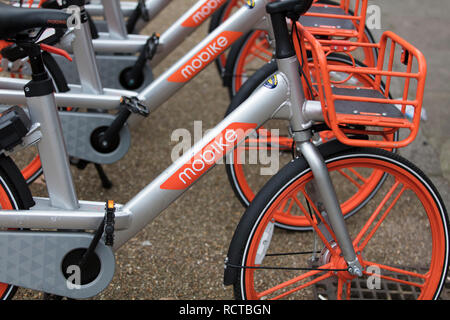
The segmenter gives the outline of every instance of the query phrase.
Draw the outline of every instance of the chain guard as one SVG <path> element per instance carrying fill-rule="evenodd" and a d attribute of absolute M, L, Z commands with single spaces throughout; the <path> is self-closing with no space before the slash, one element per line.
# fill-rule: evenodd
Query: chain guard
<path fill-rule="evenodd" d="M 124 89 L 120 83 L 119 79 L 121 71 L 128 67 L 132 66 L 136 63 L 137 57 L 130 55 L 96 55 L 97 59 L 97 64 L 102 84 L 104 88 L 119 89 Z M 75 61 L 71 62 L 67 61 L 64 57 L 54 55 L 54 57 L 66 78 L 68 84 L 80 84 L 80 81 Z M 141 86 L 135 90 L 140 91 L 147 86 L 154 80 L 152 70 L 147 63 L 143 71 L 145 79 Z"/>
<path fill-rule="evenodd" d="M 95 251 L 101 265 L 98 275 L 92 282 L 82 285 L 76 285 L 76 277 L 65 279 L 62 268 L 63 262 L 68 253 L 81 248 L 88 248 L 94 235 L 83 233 L 49 232 L 25 231 L 5 231 L 0 233 L 0 282 L 43 292 L 55 295 L 77 299 L 82 299 L 92 297 L 103 291 L 109 284 L 114 276 L 115 268 L 115 258 L 112 249 L 100 241 Z"/>
<path fill-rule="evenodd" d="M 110 126 L 114 119 L 114 115 L 102 113 L 66 111 L 60 111 L 59 114 L 61 121 L 65 141 L 67 150 L 69 156 L 90 162 L 100 164 L 111 164 L 116 162 L 123 158 L 128 151 L 131 143 L 131 135 L 128 126 L 125 125 L 120 132 L 120 141 L 118 146 L 111 153 L 101 153 L 94 149 L 91 143 L 91 137 L 93 133 L 97 128 Z"/>

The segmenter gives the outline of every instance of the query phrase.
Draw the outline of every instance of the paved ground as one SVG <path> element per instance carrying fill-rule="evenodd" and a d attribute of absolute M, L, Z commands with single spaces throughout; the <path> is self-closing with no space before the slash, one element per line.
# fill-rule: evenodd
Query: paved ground
<path fill-rule="evenodd" d="M 412 43 L 423 52 L 427 60 L 428 68 L 427 84 L 424 99 L 424 106 L 427 112 L 428 120 L 422 123 L 421 134 L 414 144 L 401 152 L 425 171 L 437 185 L 445 200 L 448 208 L 450 199 L 450 190 L 448 182 L 450 178 L 450 128 L 449 124 L 450 116 L 450 110 L 448 106 L 450 99 L 449 85 L 450 81 L 450 70 L 446 66 L 450 48 L 448 41 L 450 34 L 450 30 L 447 26 L 448 19 L 446 13 L 450 8 L 450 3 L 445 0 L 433 1 L 432 5 L 426 7 L 423 2 L 418 0 L 399 0 L 395 1 L 377 0 L 368 3 L 377 4 L 382 8 L 382 30 L 375 33 L 378 37 L 383 30 L 392 30 Z"/>
<path fill-rule="evenodd" d="M 139 235 L 117 252 L 117 271 L 113 282 L 105 292 L 95 299 L 233 299 L 231 289 L 222 286 L 223 262 L 233 232 L 243 210 L 228 184 L 223 166 L 219 166 L 172 206 L 152 224 L 146 227 Z M 222 86 L 214 65 L 209 68 L 168 101 L 133 133 L 133 145 L 126 157 L 118 163 L 105 167 L 115 187 L 107 192 L 102 190 L 93 168 L 89 168 L 82 172 L 74 170 L 80 198 L 102 201 L 112 198 L 122 203 L 127 201 L 171 163 L 170 156 L 173 145 L 170 141 L 171 132 L 177 128 L 193 129 L 194 120 L 203 120 L 203 129 L 210 128 L 222 118 L 229 101 L 226 90 Z M 401 152 L 430 175 L 450 208 L 450 188 L 446 177 L 450 179 L 450 149 L 449 130 L 450 112 L 447 106 L 449 99 L 450 72 L 446 66 L 449 46 L 448 41 L 450 35 L 447 26 L 450 3 L 445 0 L 436 0 L 426 4 L 421 0 L 371 1 L 382 6 L 382 29 L 391 29 L 412 41 L 424 52 L 429 64 L 429 78 L 425 100 L 429 120 L 423 124 L 420 136 L 414 144 Z M 145 30 L 149 32 L 162 31 L 195 0 L 175 1 Z M 191 48 L 207 31 L 206 25 L 186 40 L 154 73 L 159 74 L 187 49 Z M 17 298 L 38 298 L 37 293 L 21 290 Z"/>

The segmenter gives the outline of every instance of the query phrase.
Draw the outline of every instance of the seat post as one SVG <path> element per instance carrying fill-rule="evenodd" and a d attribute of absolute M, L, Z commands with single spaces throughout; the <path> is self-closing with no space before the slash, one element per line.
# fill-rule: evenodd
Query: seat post
<path fill-rule="evenodd" d="M 57 110 L 56 102 L 54 96 L 54 86 L 45 69 L 39 45 L 33 44 L 21 45 L 29 54 L 30 62 L 32 70 L 32 79 L 24 86 L 24 90 L 31 120 L 35 124 L 39 124 L 42 137 L 37 145 L 46 182 L 51 205 L 56 208 L 72 210 L 77 209 L 79 205 L 73 182 L 61 124 Z"/>
<path fill-rule="evenodd" d="M 72 44 L 75 61 L 79 75 L 82 91 L 86 93 L 97 94 L 103 94 L 103 88 L 95 54 L 92 42 L 91 30 L 89 24 L 89 20 L 84 5 L 84 0 L 82 1 L 78 1 L 80 10 L 80 17 L 81 21 L 80 26 L 74 29 L 75 38 Z"/>

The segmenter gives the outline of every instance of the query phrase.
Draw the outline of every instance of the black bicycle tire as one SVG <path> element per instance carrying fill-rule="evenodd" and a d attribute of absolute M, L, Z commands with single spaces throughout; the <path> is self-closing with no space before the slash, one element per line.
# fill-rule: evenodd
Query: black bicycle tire
<path fill-rule="evenodd" d="M 209 26 L 208 31 L 208 33 L 210 33 L 216 29 L 222 23 L 224 12 L 228 3 L 229 3 L 229 0 L 227 0 L 219 9 L 215 11 L 211 17 Z M 222 66 L 220 56 L 215 59 L 215 64 L 219 74 L 222 78 L 225 70 L 225 66 Z"/>
<path fill-rule="evenodd" d="M 274 202 L 279 194 L 302 176 L 310 172 L 310 168 L 303 158 L 298 158 L 288 164 L 274 176 L 271 179 L 263 188 L 251 204 L 242 217 L 232 238 L 226 260 L 227 264 L 234 266 L 240 266 L 244 264 L 246 251 L 254 232 L 270 204 Z M 444 203 L 437 189 L 429 178 L 415 165 L 397 154 L 386 151 L 382 149 L 366 148 L 356 148 L 352 147 L 342 152 L 338 152 L 334 154 L 324 157 L 326 162 L 330 163 L 344 157 L 370 157 L 380 159 L 396 165 L 408 171 L 416 177 L 428 191 L 436 203 L 440 211 L 440 216 L 446 233 L 445 242 L 445 251 L 447 256 L 446 263 L 443 267 L 441 273 L 441 279 L 437 289 L 434 295 L 434 299 L 438 298 L 444 286 L 448 269 L 448 263 L 449 237 L 448 233 L 449 225 L 449 221 L 447 211 Z M 234 285 L 234 290 L 235 298 L 240 300 L 244 298 L 242 290 L 239 284 L 241 274 L 244 269 L 231 267 L 225 269 L 224 278 L 224 285 Z"/>

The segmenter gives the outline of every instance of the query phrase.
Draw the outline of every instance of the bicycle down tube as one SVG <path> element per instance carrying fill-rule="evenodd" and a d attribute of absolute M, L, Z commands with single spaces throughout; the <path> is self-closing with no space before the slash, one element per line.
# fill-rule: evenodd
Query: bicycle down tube
<path fill-rule="evenodd" d="M 253 7 L 249 6 L 245 6 L 234 14 L 221 25 L 213 31 L 202 41 L 169 69 L 155 80 L 146 88 L 139 93 L 138 97 L 151 111 L 157 108 L 178 90 L 197 75 L 203 69 L 212 62 L 236 41 L 242 36 L 257 26 L 269 30 L 268 21 L 265 10 L 265 5 L 271 1 L 263 0 L 256 0 Z"/>
<path fill-rule="evenodd" d="M 98 39 L 91 39 L 94 49 L 96 53 L 123 53 L 134 54 L 140 51 L 145 45 L 150 36 L 137 34 L 124 34 L 124 17 L 129 16 L 137 3 L 120 3 L 116 0 L 107 0 L 107 6 L 96 4 L 86 4 L 84 9 L 92 15 L 105 15 L 110 33 L 102 32 L 98 32 Z M 156 66 L 182 42 L 189 36 L 226 2 L 226 0 L 199 0 L 164 32 L 160 36 L 157 52 L 149 63 L 152 67 Z M 163 10 L 173 0 L 160 0 L 156 1 L 147 1 L 146 6 L 150 20 Z M 72 47 L 64 47 L 68 51 L 72 51 Z M 121 7 L 121 12 L 117 11 L 119 6 Z"/>
<path fill-rule="evenodd" d="M 182 42 L 189 36 L 218 9 L 227 1 L 225 0 L 199 0 L 164 32 L 160 35 L 158 49 L 150 63 L 152 67 L 156 66 Z M 98 53 L 134 53 L 139 52 L 148 40 L 148 36 L 135 34 L 130 34 L 120 39 L 113 39 L 109 33 L 99 32 L 99 38 L 92 40 L 94 49 Z M 110 28 L 117 29 L 119 24 L 124 23 L 115 19 Z M 167 3 L 160 4 L 158 10 L 162 10 L 171 0 L 166 0 Z M 89 4 L 85 7 L 89 12 Z"/>

